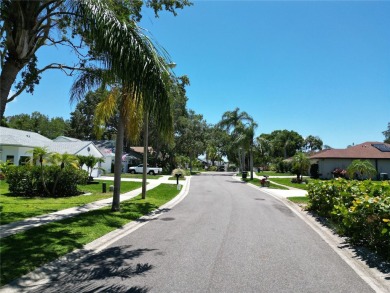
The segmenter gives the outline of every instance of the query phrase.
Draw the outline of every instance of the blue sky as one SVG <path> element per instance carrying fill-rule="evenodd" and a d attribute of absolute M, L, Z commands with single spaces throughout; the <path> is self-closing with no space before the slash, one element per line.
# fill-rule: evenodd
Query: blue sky
<path fill-rule="evenodd" d="M 303 136 L 318 135 L 326 145 L 336 148 L 343 148 L 353 143 L 357 144 L 367 141 L 384 141 L 382 131 L 386 130 L 390 115 L 390 1 L 195 1 L 193 6 L 183 9 L 176 17 L 164 12 L 157 20 L 151 11 L 145 11 L 141 26 L 149 30 L 155 40 L 168 51 L 172 59 L 177 65 L 175 72 L 177 76 L 187 74 L 192 84 L 187 89 L 188 107 L 203 115 L 208 123 L 217 123 L 224 112 L 238 107 L 252 116 L 259 125 L 256 134 L 267 133 L 280 129 L 294 130 Z M 73 80 L 58 72 L 51 71 L 44 74 L 33 96 L 26 94 L 19 96 L 16 101 L 8 105 L 5 116 L 38 111 L 51 117 L 59 116 L 68 118 L 75 105 L 69 105 L 69 90 Z M 46 48 L 37 55 L 41 65 L 59 58 L 62 62 L 72 60 L 72 55 L 64 49 Z"/>

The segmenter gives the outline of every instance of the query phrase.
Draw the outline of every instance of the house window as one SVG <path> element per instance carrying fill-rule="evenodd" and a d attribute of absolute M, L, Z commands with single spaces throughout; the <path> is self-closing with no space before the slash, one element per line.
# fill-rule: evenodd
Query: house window
<path fill-rule="evenodd" d="M 28 164 L 31 158 L 32 157 L 26 156 L 21 156 L 19 160 L 19 165 L 24 165 Z"/>
<path fill-rule="evenodd" d="M 14 163 L 14 156 L 12 155 L 13 156 L 7 155 L 6 158 L 6 162 L 8 162 L 8 164 L 13 165 Z"/>

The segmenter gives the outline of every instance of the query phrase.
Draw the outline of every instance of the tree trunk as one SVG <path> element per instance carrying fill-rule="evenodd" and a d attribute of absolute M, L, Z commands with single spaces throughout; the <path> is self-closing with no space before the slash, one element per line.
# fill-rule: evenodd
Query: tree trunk
<path fill-rule="evenodd" d="M 0 83 L 0 122 L 4 117 L 4 115 L 6 107 L 8 97 L 12 86 L 15 81 L 18 74 L 25 64 L 19 64 L 11 60 L 6 60 L 1 72 Z"/>
<path fill-rule="evenodd" d="M 241 153 L 242 152 L 238 151 L 238 157 L 239 165 L 239 169 L 242 173 L 243 169 L 242 164 Z"/>
<path fill-rule="evenodd" d="M 143 128 L 144 134 L 144 148 L 143 165 L 143 169 L 142 188 L 142 199 L 145 199 L 146 197 L 147 174 L 147 169 L 148 145 L 148 117 L 149 119 L 147 111 L 145 111 L 144 116 L 144 130 Z"/>
<path fill-rule="evenodd" d="M 116 140 L 115 158 L 114 169 L 114 184 L 113 199 L 111 211 L 120 211 L 120 186 L 121 182 L 122 164 L 123 143 L 124 137 L 124 124 L 123 117 L 121 111 L 119 111 L 118 126 Z"/>
<path fill-rule="evenodd" d="M 251 173 L 250 177 L 252 181 L 253 179 L 253 152 L 252 147 L 251 145 L 250 152 L 250 175 Z"/>

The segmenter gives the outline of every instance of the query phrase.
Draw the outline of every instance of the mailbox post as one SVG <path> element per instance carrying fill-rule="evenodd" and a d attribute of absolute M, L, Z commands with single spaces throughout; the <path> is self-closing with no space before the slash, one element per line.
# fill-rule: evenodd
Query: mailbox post
<path fill-rule="evenodd" d="M 175 174 L 177 182 L 177 185 L 179 185 L 179 177 L 183 176 L 181 175 L 183 174 L 178 173 L 176 174 Z"/>

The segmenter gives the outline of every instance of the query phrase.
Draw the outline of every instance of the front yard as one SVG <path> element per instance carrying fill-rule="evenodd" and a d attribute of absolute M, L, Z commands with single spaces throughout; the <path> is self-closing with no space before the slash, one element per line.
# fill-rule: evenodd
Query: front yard
<path fill-rule="evenodd" d="M 147 197 L 144 201 L 140 195 L 135 198 L 121 203 L 121 212 L 111 212 L 109 206 L 101 209 L 92 211 L 70 218 L 37 227 L 2 239 L 0 247 L 1 270 L 0 268 L 1 285 L 4 285 L 44 264 L 54 260 L 61 256 L 74 250 L 81 248 L 86 244 L 142 216 L 151 212 L 175 197 L 179 192 L 175 185 L 167 184 L 162 184 L 147 192 Z"/>
<path fill-rule="evenodd" d="M 109 183 L 107 186 L 107 193 L 102 193 L 102 184 L 79 185 L 79 189 L 86 193 L 92 193 L 89 195 L 81 195 L 77 196 L 56 198 L 22 197 L 18 197 L 14 196 L 8 192 L 8 185 L 5 181 L 1 181 L 0 186 L 0 208 L 1 212 L 0 223 L 2 225 L 32 217 L 50 213 L 69 208 L 79 206 L 103 199 L 112 197 L 112 192 L 108 192 Z M 141 187 L 141 182 L 121 182 L 121 194 Z"/>

